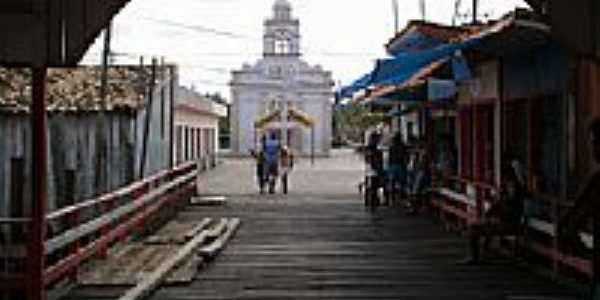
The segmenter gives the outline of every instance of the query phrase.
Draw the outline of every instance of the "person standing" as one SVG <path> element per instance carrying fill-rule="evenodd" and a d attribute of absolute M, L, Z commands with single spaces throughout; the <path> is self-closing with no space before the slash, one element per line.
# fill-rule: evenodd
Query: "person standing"
<path fill-rule="evenodd" d="M 393 204 L 401 194 L 405 183 L 407 159 L 407 150 L 401 133 L 397 132 L 393 137 L 391 146 L 389 150 L 388 163 L 388 190 L 388 196 Z"/>
<path fill-rule="evenodd" d="M 276 133 L 272 132 L 269 139 L 267 139 L 263 147 L 264 156 L 266 169 L 265 177 L 268 184 L 269 191 L 270 195 L 275 193 L 276 183 L 278 177 L 279 157 L 281 149 L 281 146 L 277 138 Z"/>
<path fill-rule="evenodd" d="M 281 170 L 281 180 L 283 193 L 286 194 L 288 193 L 288 178 L 290 173 L 294 166 L 294 155 L 291 149 L 290 150 L 287 146 L 283 146 L 281 150 L 281 156 L 280 160 Z"/>
<path fill-rule="evenodd" d="M 382 134 L 380 129 L 378 128 L 370 134 L 366 148 L 365 158 L 368 165 L 368 173 L 365 179 L 366 187 L 366 191 L 365 195 L 367 200 L 368 205 L 377 206 L 379 205 L 380 201 L 378 194 L 379 189 L 383 186 L 384 181 L 383 154 L 380 148 L 380 144 L 382 139 Z"/>
<path fill-rule="evenodd" d="M 258 151 L 253 150 L 249 151 L 254 158 L 256 162 L 256 175 L 257 181 L 259 188 L 260 194 L 264 194 L 264 187 L 265 179 L 264 181 L 265 162 L 264 153 L 263 151 L 259 149 Z"/>

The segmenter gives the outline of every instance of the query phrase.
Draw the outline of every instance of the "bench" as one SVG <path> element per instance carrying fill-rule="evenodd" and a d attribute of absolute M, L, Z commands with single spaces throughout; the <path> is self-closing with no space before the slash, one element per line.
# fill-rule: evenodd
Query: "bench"
<path fill-rule="evenodd" d="M 579 257 L 563 253 L 553 248 L 553 246 L 530 240 L 524 241 L 519 238 L 527 235 L 527 230 L 540 233 L 552 238 L 556 238 L 556 233 L 555 224 L 535 217 L 525 217 L 522 228 L 518 230 L 501 232 L 503 238 L 514 241 L 514 248 L 525 247 L 537 254 L 558 262 L 563 265 L 570 267 L 580 272 L 591 276 L 592 272 L 592 266 L 590 261 Z M 436 201 L 432 201 L 432 205 L 444 213 L 452 215 L 461 220 L 463 220 L 468 228 L 481 225 L 482 220 L 479 219 L 475 210 L 477 203 L 474 197 L 454 191 L 448 188 L 440 187 L 433 190 L 434 194 L 441 198 Z M 594 237 L 588 233 L 580 232 L 579 235 L 584 245 L 589 249 L 593 249 Z"/>

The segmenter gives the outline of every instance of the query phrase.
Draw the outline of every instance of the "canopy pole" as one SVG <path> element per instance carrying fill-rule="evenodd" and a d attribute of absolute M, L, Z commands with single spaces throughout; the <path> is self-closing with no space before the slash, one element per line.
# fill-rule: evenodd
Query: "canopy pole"
<path fill-rule="evenodd" d="M 258 151 L 258 129 L 255 125 L 254 129 L 253 134 L 254 132 L 254 146 L 256 151 Z"/>
<path fill-rule="evenodd" d="M 311 165 L 313 165 L 314 167 L 315 161 L 315 139 L 314 130 L 314 126 L 315 125 L 311 126 Z"/>

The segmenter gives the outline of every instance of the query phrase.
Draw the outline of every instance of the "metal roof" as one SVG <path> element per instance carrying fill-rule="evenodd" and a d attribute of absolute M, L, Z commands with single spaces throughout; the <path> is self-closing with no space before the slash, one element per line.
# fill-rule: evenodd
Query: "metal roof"
<path fill-rule="evenodd" d="M 122 109 L 135 109 L 144 105 L 150 81 L 151 67 L 147 66 L 121 66 L 109 67 L 108 74 L 107 97 L 103 103 L 100 92 L 101 78 L 101 66 L 87 66 L 69 69 L 63 68 L 48 70 L 46 97 L 46 106 L 48 111 L 69 111 L 73 112 L 90 111 L 108 111 Z M 9 112 L 28 112 L 31 104 L 31 70 L 23 68 L 13 69 L 0 68 L 0 111 Z"/>

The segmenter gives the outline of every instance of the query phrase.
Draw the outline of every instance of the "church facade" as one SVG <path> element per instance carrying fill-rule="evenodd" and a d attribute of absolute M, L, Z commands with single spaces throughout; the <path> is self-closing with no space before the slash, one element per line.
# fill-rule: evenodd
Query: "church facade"
<path fill-rule="evenodd" d="M 275 133 L 283 143 L 287 145 L 297 153 L 307 155 L 313 153 L 317 155 L 328 155 L 331 147 L 332 131 L 332 114 L 333 82 L 331 72 L 324 71 L 320 66 L 312 66 L 301 59 L 299 20 L 292 17 L 291 4 L 286 0 L 277 0 L 273 7 L 273 16 L 264 22 L 264 35 L 263 56 L 255 65 L 244 65 L 242 69 L 233 72 L 231 84 L 231 140 L 232 152 L 239 155 L 249 155 L 249 149 L 255 149 L 262 136 Z M 305 121 L 299 121 L 298 116 Z"/>

